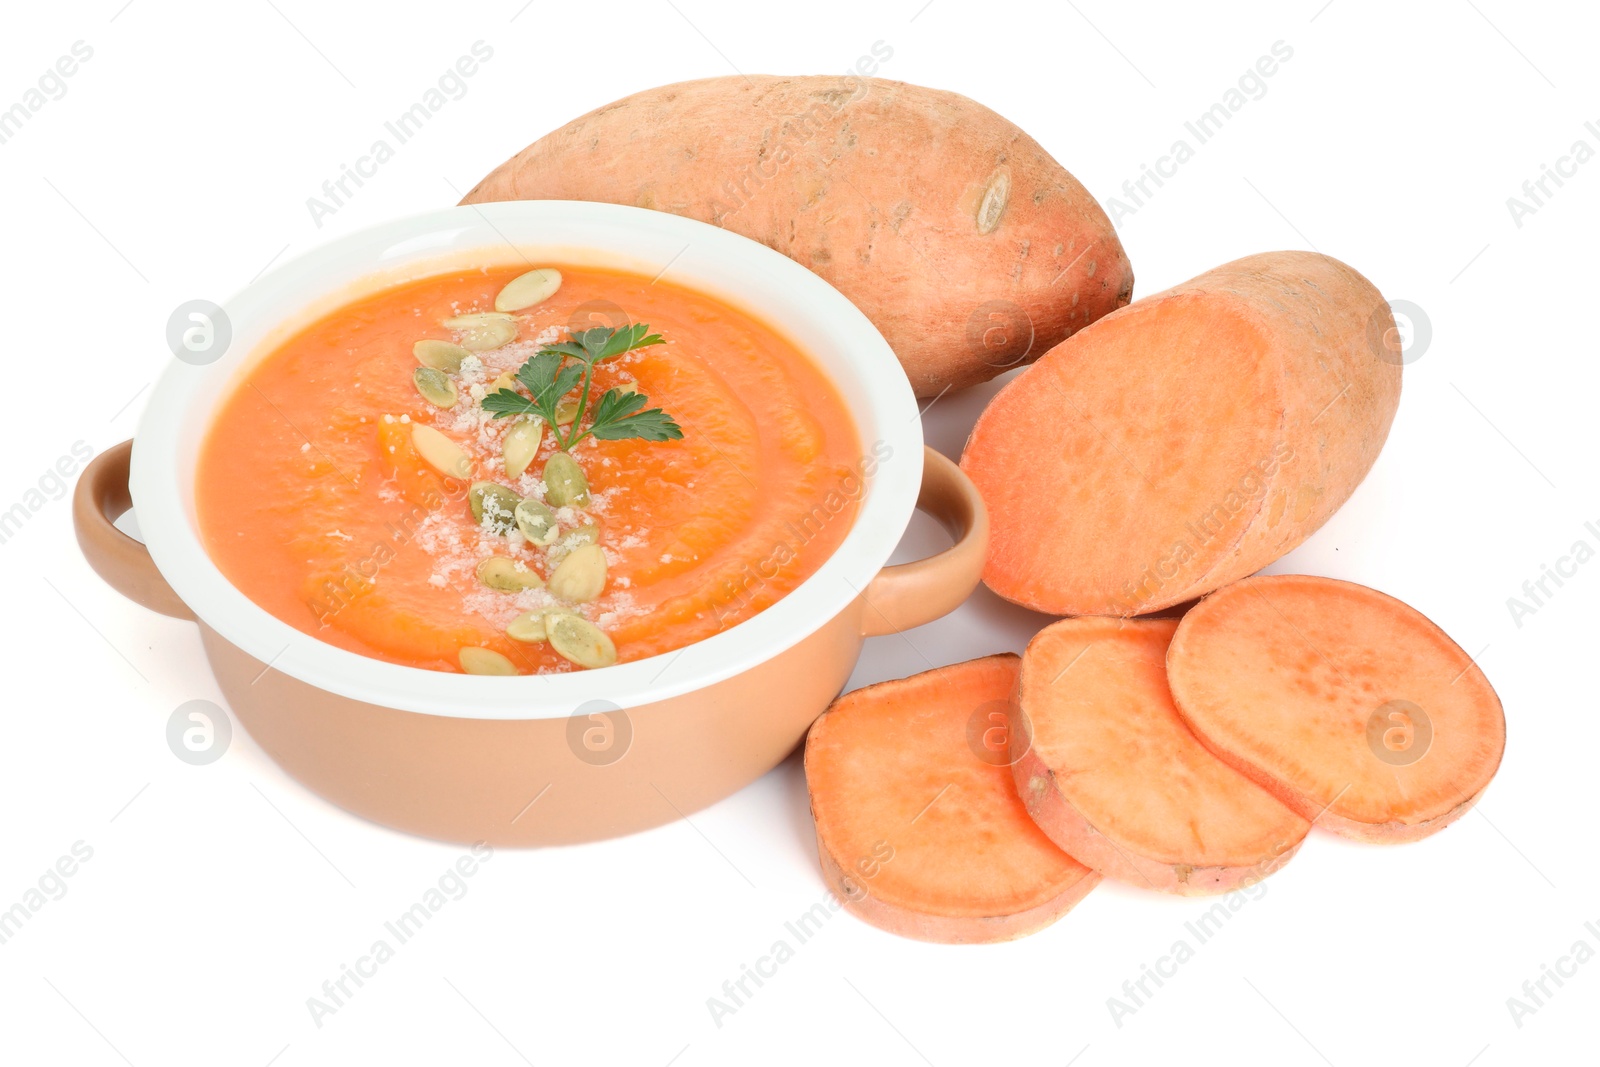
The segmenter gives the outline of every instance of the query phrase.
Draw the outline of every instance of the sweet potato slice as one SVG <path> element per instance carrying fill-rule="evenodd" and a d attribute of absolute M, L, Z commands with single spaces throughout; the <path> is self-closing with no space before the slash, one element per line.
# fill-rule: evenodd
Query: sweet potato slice
<path fill-rule="evenodd" d="M 998 595 L 1029 608 L 1058 615 L 1141 615 L 1178 604 L 1259 570 L 1310 536 L 1349 497 L 1378 456 L 1398 403 L 1401 373 L 1398 358 L 1385 341 L 1394 319 L 1381 293 L 1355 270 L 1331 258 L 1309 252 L 1278 252 L 1247 257 L 1113 312 L 1069 338 L 1000 390 L 978 420 L 960 461 L 989 506 L 994 528 L 984 580 Z"/>
<path fill-rule="evenodd" d="M 1218 590 L 1186 614 L 1167 653 L 1170 684 L 1180 713 L 1208 748 L 1317 824 L 1354 838 L 1372 841 L 1409 841 L 1433 833 L 1463 814 L 1482 793 L 1498 768 L 1506 739 L 1500 699 L 1473 660 L 1429 619 L 1404 603 L 1367 587 L 1324 577 L 1285 575 L 1252 577 Z"/>
<path fill-rule="evenodd" d="M 1298 849 L 1311 825 L 1249 779 L 1211 755 L 1181 720 L 1169 694 L 1165 664 L 1168 644 L 1178 624 L 1174 619 L 1130 620 L 1084 617 L 1051 624 L 1030 642 L 1022 661 L 1018 701 L 1030 727 L 1011 736 L 1032 743 L 1013 767 L 1016 785 L 1031 815 L 1054 842 L 1078 860 L 1120 881 L 1183 895 L 1219 893 L 1258 881 L 1285 863 Z"/>
<path fill-rule="evenodd" d="M 923 941 L 982 943 L 1014 939 L 1049 925 L 1076 904 L 1100 878 L 1057 848 L 1030 819 L 1012 784 L 1004 734 L 1019 661 L 1010 654 L 983 658 L 864 688 L 841 697 L 812 727 L 806 744 L 805 766 L 821 864 L 826 883 L 852 913 L 888 931 Z"/>

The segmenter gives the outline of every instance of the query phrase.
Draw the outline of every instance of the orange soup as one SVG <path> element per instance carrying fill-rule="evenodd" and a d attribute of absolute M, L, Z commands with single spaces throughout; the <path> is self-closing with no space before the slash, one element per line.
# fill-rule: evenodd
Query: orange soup
<path fill-rule="evenodd" d="M 367 656 L 420 668 L 493 674 L 557 672 L 649 657 L 706 638 L 765 609 L 813 573 L 845 538 L 875 457 L 863 455 L 850 415 L 829 381 L 804 353 L 768 325 L 706 294 L 630 273 L 555 265 L 460 271 L 400 285 L 356 300 L 306 327 L 252 367 L 219 411 L 201 450 L 197 476 L 197 517 L 209 555 L 230 581 L 262 608 L 309 635 Z"/>

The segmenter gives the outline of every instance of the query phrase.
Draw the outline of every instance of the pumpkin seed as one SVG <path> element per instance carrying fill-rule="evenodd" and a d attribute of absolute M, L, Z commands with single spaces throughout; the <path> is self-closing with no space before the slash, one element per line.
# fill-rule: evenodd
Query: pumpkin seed
<path fill-rule="evenodd" d="M 594 523 L 589 523 L 563 534 L 549 549 L 547 560 L 551 566 L 558 565 L 568 554 L 585 545 L 598 543 L 599 537 L 599 529 Z"/>
<path fill-rule="evenodd" d="M 490 393 L 503 389 L 515 390 L 518 382 L 513 371 L 505 370 L 498 375 L 489 388 Z"/>
<path fill-rule="evenodd" d="M 437 471 L 448 476 L 465 479 L 472 473 L 472 462 L 465 452 L 453 441 L 437 430 L 419 423 L 412 423 L 412 443 L 424 460 Z"/>
<path fill-rule="evenodd" d="M 525 565 L 506 557 L 492 556 L 481 561 L 477 566 L 476 575 L 480 582 L 490 588 L 505 592 L 520 592 L 525 590 L 543 588 L 544 582 L 537 573 Z"/>
<path fill-rule="evenodd" d="M 415 342 L 413 348 L 414 356 L 422 366 L 453 374 L 459 372 L 461 361 L 471 354 L 466 348 L 452 342 L 434 339 L 425 339 Z"/>
<path fill-rule="evenodd" d="M 537 268 L 519 276 L 507 284 L 496 297 L 495 308 L 501 312 L 515 312 L 537 305 L 556 293 L 562 284 L 562 275 L 558 270 L 551 268 Z"/>
<path fill-rule="evenodd" d="M 468 503 L 474 522 L 495 534 L 504 535 L 515 527 L 514 513 L 522 499 L 513 491 L 497 483 L 483 481 L 472 484 L 468 493 Z"/>
<path fill-rule="evenodd" d="M 421 396 L 431 404 L 446 409 L 454 407 L 457 401 L 457 388 L 444 371 L 429 367 L 417 367 L 413 373 L 414 385 Z"/>
<path fill-rule="evenodd" d="M 476 328 L 489 323 L 503 323 L 516 324 L 516 318 L 512 314 L 497 312 L 476 312 L 466 313 L 442 320 L 442 324 L 447 328 L 461 330 L 472 328 Z"/>
<path fill-rule="evenodd" d="M 561 599 L 576 603 L 584 603 L 595 599 L 603 590 L 606 579 L 607 565 L 604 551 L 597 544 L 586 544 L 573 549 L 557 566 L 551 574 L 548 584 L 549 592 Z"/>
<path fill-rule="evenodd" d="M 546 486 L 545 500 L 553 507 L 582 506 L 590 502 L 589 489 L 586 477 L 577 462 L 567 453 L 558 451 L 550 456 L 543 469 L 543 480 Z"/>
<path fill-rule="evenodd" d="M 506 476 L 519 479 L 536 457 L 543 440 L 543 420 L 533 416 L 522 416 L 517 418 L 503 439 L 503 459 Z"/>
<path fill-rule="evenodd" d="M 543 547 L 548 546 L 557 540 L 559 532 L 556 516 L 548 506 L 530 497 L 521 501 L 515 508 L 514 520 L 517 527 L 531 544 Z"/>
<path fill-rule="evenodd" d="M 468 674 L 509 676 L 519 674 L 518 670 L 509 658 L 493 650 L 475 646 L 461 647 L 458 653 L 458 660 L 463 670 Z"/>
<path fill-rule="evenodd" d="M 636 380 L 629 380 L 620 383 L 612 387 L 614 391 L 624 395 L 630 395 L 638 392 L 638 384 Z"/>
<path fill-rule="evenodd" d="M 527 612 L 517 617 L 505 628 L 506 635 L 514 640 L 526 643 L 539 643 L 547 640 L 547 616 L 558 613 L 549 608 L 542 608 Z"/>
<path fill-rule="evenodd" d="M 475 352 L 498 348 L 508 343 L 517 336 L 517 321 L 512 315 L 495 312 L 485 312 L 458 316 L 443 321 L 443 326 L 456 331 L 461 335 L 460 346 Z"/>
<path fill-rule="evenodd" d="M 582 667 L 593 669 L 613 665 L 617 659 L 616 649 L 611 639 L 591 622 L 573 614 L 553 614 L 546 617 L 545 622 L 549 641 L 552 648 L 564 658 Z"/>
<path fill-rule="evenodd" d="M 555 412 L 557 425 L 568 426 L 577 418 L 579 401 L 576 397 L 568 396 L 558 401 Z"/>

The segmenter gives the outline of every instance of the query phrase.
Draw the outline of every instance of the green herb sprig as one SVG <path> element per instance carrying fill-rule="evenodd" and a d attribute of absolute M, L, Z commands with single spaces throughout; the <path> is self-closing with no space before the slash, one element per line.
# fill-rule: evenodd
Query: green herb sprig
<path fill-rule="evenodd" d="M 517 371 L 516 378 L 531 393 L 531 398 L 504 387 L 484 397 L 482 408 L 500 418 L 526 414 L 538 415 L 550 429 L 559 448 L 568 452 L 589 435 L 602 440 L 642 439 L 656 442 L 683 438 L 681 427 L 660 408 L 646 408 L 648 397 L 641 393 L 609 389 L 597 398 L 588 427 L 582 426 L 589 405 L 594 366 L 633 350 L 665 343 L 659 334 L 650 334 L 647 324 L 635 324 L 617 329 L 598 327 L 572 333 L 570 340 L 544 346 Z M 557 404 L 576 388 L 580 389 L 576 412 L 566 437 L 557 422 Z"/>

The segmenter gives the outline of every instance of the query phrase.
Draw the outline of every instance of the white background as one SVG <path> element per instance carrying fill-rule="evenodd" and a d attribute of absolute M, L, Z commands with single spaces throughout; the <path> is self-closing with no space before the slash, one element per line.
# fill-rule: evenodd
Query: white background
<path fill-rule="evenodd" d="M 1587 564 L 1519 627 L 1506 602 L 1600 523 L 1594 475 L 1596 160 L 1517 226 L 1505 201 L 1600 123 L 1592 6 L 1479 1 L 1301 0 L 1226 5 L 962 2 L 754 4 L 737 2 L 358 4 L 104 2 L 15 7 L 0 38 L 0 108 L 82 39 L 94 55 L 0 152 L 6 357 L 0 511 L 18 501 L 78 439 L 99 451 L 132 435 L 148 384 L 168 359 L 163 324 L 181 301 L 225 298 L 279 258 L 395 215 L 446 205 L 517 148 L 589 108 L 652 85 L 715 74 L 841 72 L 880 40 L 893 49 L 882 75 L 966 93 L 1022 125 L 1105 202 L 1281 39 L 1293 59 L 1120 230 L 1145 295 L 1252 251 L 1311 246 L 1356 265 L 1393 298 L 1424 308 L 1432 340 L 1409 367 L 1389 447 L 1351 503 L 1276 569 L 1354 578 L 1415 603 L 1476 654 L 1506 703 L 1510 742 L 1501 773 L 1476 811 L 1439 836 L 1409 847 L 1362 847 L 1320 834 L 1135 1014 L 1114 1023 L 1106 1001 L 1166 952 L 1207 904 L 1106 884 L 1050 930 L 1016 943 L 976 949 L 916 944 L 839 915 L 720 1029 L 705 1002 L 786 933 L 782 925 L 825 897 L 796 761 L 688 822 L 592 847 L 497 853 L 430 925 L 318 1029 L 305 1004 L 464 852 L 371 826 L 292 783 L 240 732 L 220 762 L 197 768 L 174 759 L 163 732 L 177 704 L 218 696 L 192 626 L 137 609 L 104 586 L 78 557 L 65 499 L 52 500 L 0 550 L 5 572 L 5 719 L 0 751 L 0 909 L 13 904 L 80 839 L 94 855 L 0 952 L 0 1062 L 81 1064 L 666 1063 L 1083 1064 L 1194 1062 L 1468 1065 L 1592 1062 L 1600 961 L 1586 964 L 1518 1027 L 1506 1001 L 1581 940 L 1600 950 L 1595 826 L 1597 562 Z M 857 684 L 1022 645 L 1042 621 L 981 593 L 948 620 L 867 646 Z M 495 54 L 454 101 L 319 230 L 304 204 L 480 38 Z M 926 416 L 929 439 L 953 457 L 992 387 L 944 398 Z M 903 551 L 931 551 L 941 541 L 922 523 Z"/>

